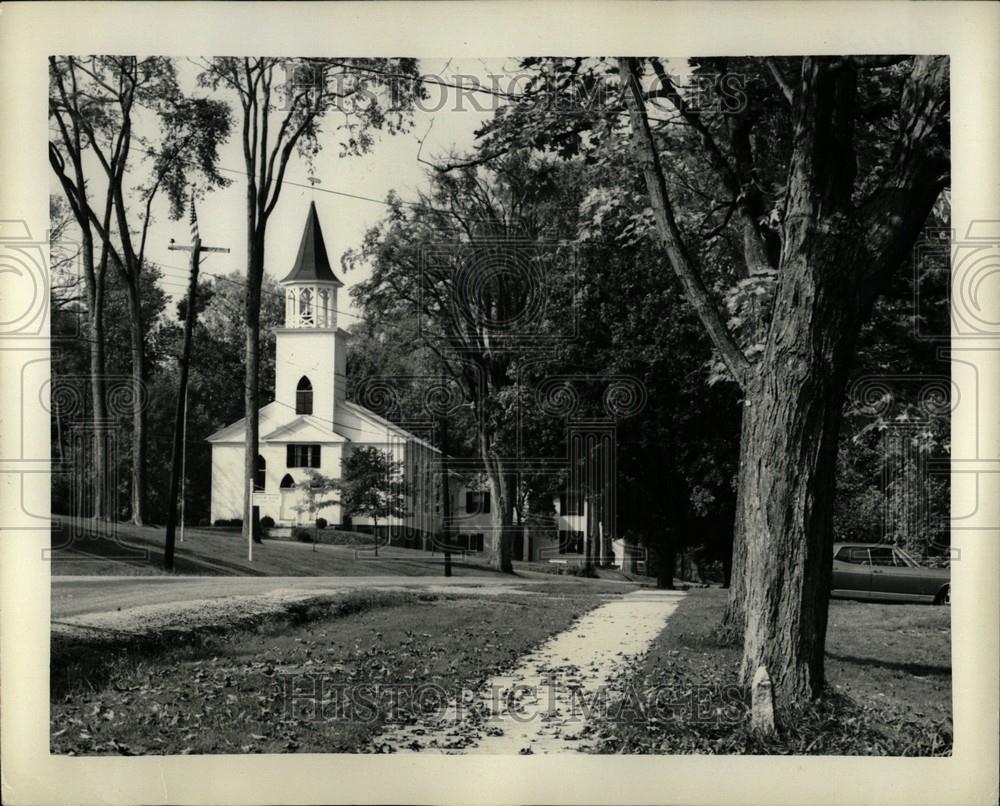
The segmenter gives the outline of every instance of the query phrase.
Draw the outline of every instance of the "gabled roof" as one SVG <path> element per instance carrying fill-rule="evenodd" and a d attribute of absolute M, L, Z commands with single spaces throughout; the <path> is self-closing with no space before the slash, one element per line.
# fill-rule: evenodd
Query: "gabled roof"
<path fill-rule="evenodd" d="M 399 438 L 417 443 L 436 453 L 440 453 L 439 449 L 430 443 L 413 434 L 400 426 L 362 406 L 356 403 L 344 400 L 339 406 L 355 415 L 392 433 Z"/>
<path fill-rule="evenodd" d="M 285 443 L 292 442 L 337 443 L 352 442 L 351 438 L 343 435 L 335 429 L 349 427 L 346 423 L 337 421 L 333 425 L 335 430 L 331 430 L 329 422 L 311 415 L 298 415 L 290 420 L 285 420 L 285 410 L 275 400 L 260 409 L 260 442 Z M 435 453 L 441 453 L 438 448 L 396 424 L 353 402 L 343 401 L 338 404 L 339 409 L 387 431 L 397 438 L 414 442 L 423 446 Z M 245 417 L 217 431 L 205 440 L 211 443 L 244 444 L 245 439 Z M 270 429 L 276 418 L 281 423 Z"/>
<path fill-rule="evenodd" d="M 311 202 L 296 259 L 291 272 L 280 281 L 284 283 L 317 281 L 334 283 L 338 286 L 344 285 L 332 271 L 317 213 L 315 202 Z"/>
<path fill-rule="evenodd" d="M 296 442 L 339 443 L 350 442 L 348 438 L 332 430 L 319 419 L 308 415 L 298 415 L 296 418 L 282 425 L 260 438 L 260 442 Z"/>
<path fill-rule="evenodd" d="M 218 430 L 206 438 L 206 441 L 211 443 L 244 442 L 244 429 L 245 417 L 233 423 Z"/>

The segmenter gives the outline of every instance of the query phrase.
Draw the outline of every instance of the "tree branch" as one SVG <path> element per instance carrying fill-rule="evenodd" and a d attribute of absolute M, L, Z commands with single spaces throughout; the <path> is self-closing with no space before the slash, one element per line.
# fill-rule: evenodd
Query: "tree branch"
<path fill-rule="evenodd" d="M 793 103 L 794 96 L 794 92 L 793 88 L 781 71 L 776 61 L 773 57 L 766 57 L 765 63 L 783 95 L 789 104 Z"/>
<path fill-rule="evenodd" d="M 681 282 L 688 298 L 737 383 L 745 388 L 750 371 L 750 363 L 722 319 L 702 279 L 692 264 L 686 250 L 668 198 L 665 179 L 646 116 L 643 97 L 635 63 L 631 58 L 619 58 L 620 75 L 629 111 L 636 153 L 645 179 L 659 234 L 670 263 Z"/>

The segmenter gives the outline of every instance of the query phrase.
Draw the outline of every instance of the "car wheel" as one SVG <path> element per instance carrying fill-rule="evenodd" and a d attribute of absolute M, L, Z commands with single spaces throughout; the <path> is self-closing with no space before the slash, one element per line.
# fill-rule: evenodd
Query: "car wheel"
<path fill-rule="evenodd" d="M 944 587 L 937 595 L 934 601 L 936 605 L 950 606 L 950 584 Z"/>

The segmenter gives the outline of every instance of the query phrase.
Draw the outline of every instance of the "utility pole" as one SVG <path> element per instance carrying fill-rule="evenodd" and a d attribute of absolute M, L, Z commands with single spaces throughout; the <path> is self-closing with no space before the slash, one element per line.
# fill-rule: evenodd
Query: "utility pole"
<path fill-rule="evenodd" d="M 186 483 L 187 419 L 188 407 L 188 389 L 185 385 L 183 408 L 182 449 L 180 475 L 180 505 L 179 542 L 184 542 L 185 534 L 185 517 Z"/>
<path fill-rule="evenodd" d="M 188 372 L 195 315 L 197 282 L 201 252 L 212 252 L 229 253 L 229 248 L 207 247 L 202 246 L 196 215 L 194 196 L 192 192 L 190 221 L 192 242 L 190 246 L 175 245 L 172 241 L 167 248 L 174 251 L 191 251 L 190 273 L 182 351 L 179 370 L 179 386 L 177 402 L 167 512 L 167 520 L 164 559 L 164 570 L 171 571 L 174 565 L 175 534 L 179 480 L 185 445 L 186 404 Z"/>
<path fill-rule="evenodd" d="M 447 578 L 452 576 L 450 525 L 451 516 L 450 487 L 448 456 L 448 428 L 447 415 L 440 418 L 441 444 L 441 460 L 440 464 L 443 482 L 442 505 L 442 528 L 441 532 L 444 555 L 444 574 Z"/>

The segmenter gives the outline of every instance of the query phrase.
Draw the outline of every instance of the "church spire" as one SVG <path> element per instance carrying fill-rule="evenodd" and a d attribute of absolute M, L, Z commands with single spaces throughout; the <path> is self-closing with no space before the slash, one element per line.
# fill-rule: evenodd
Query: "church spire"
<path fill-rule="evenodd" d="M 281 282 L 286 283 L 333 283 L 339 286 L 344 285 L 332 271 L 317 213 L 315 202 L 311 201 L 296 260 L 291 271 Z"/>

